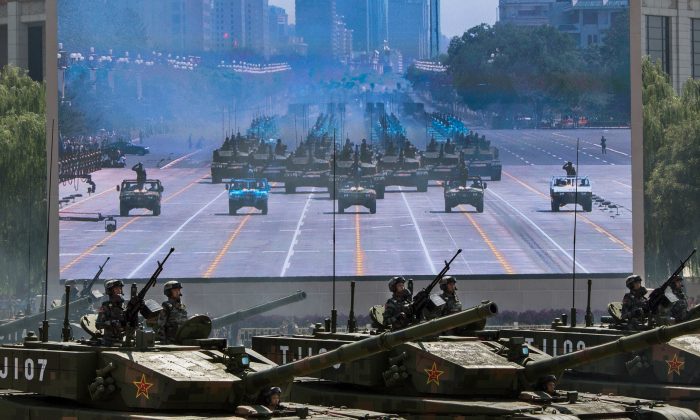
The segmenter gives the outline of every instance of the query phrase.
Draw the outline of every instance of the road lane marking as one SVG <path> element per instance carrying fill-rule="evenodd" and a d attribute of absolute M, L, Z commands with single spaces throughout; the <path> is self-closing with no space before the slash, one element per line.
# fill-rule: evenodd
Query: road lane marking
<path fill-rule="evenodd" d="M 403 187 L 399 187 L 399 191 L 401 191 L 401 195 L 413 223 L 414 228 L 417 234 L 423 250 L 426 259 L 430 267 L 431 273 L 436 273 L 436 270 L 429 253 L 423 237 L 417 222 L 409 204 L 403 191 Z"/>
<path fill-rule="evenodd" d="M 614 182 L 625 187 L 630 188 L 631 188 L 631 186 L 624 183 L 620 182 L 616 180 L 613 180 L 613 182 Z"/>
<path fill-rule="evenodd" d="M 92 246 L 87 250 L 82 253 L 72 261 L 60 269 L 60 274 L 71 267 L 86 256 L 91 254 L 95 249 L 101 246 L 106 242 L 124 229 L 132 223 L 140 219 L 142 216 L 136 216 L 117 229 L 116 231 L 111 233 L 96 244 Z M 190 188 L 206 176 L 202 176 L 189 184 L 171 196 L 163 200 L 163 203 L 167 203 L 170 199 L 178 195 L 186 190 Z"/>
<path fill-rule="evenodd" d="M 142 263 L 133 270 L 131 272 L 127 277 L 129 279 L 133 278 L 134 275 L 164 247 L 188 224 L 202 212 L 208 207 L 220 198 L 224 194 L 228 191 L 222 191 L 213 199 L 201 208 L 191 216 L 184 222 L 145 259 Z"/>
<path fill-rule="evenodd" d="M 243 227 L 247 223 L 251 216 L 253 210 L 250 210 L 248 214 L 240 221 L 237 227 L 234 231 L 230 236 L 220 251 L 216 256 L 213 261 L 203 275 L 204 278 L 209 278 L 217 268 L 221 260 L 228 251 L 233 242 L 238 236 Z"/>
<path fill-rule="evenodd" d="M 73 203 L 67 206 L 66 206 L 59 208 L 59 213 L 73 207 L 74 206 L 82 204 L 87 201 L 102 195 L 109 192 L 116 192 L 116 189 L 112 189 L 110 188 L 111 189 L 106 189 L 103 191 L 99 193 L 90 195 L 89 197 L 85 198 L 84 199 Z"/>
<path fill-rule="evenodd" d="M 315 191 L 315 186 L 307 197 L 305 204 L 296 226 L 293 237 L 290 243 L 290 245 L 279 277 L 284 277 L 288 268 L 289 268 L 291 256 L 294 254 L 294 246 L 297 242 L 297 239 L 300 234 L 301 226 L 303 226 L 305 218 L 311 198 Z"/>
<path fill-rule="evenodd" d="M 573 257 L 557 243 L 533 221 L 503 198 L 498 194 L 491 190 L 486 191 L 492 194 L 508 206 L 517 213 L 530 224 L 538 231 L 547 239 L 560 251 L 573 262 Z M 589 271 L 577 261 L 575 263 L 584 273 L 589 273 Z"/>
<path fill-rule="evenodd" d="M 186 159 L 199 152 L 201 150 L 197 150 L 174 160 L 167 164 L 161 167 L 160 169 L 167 169 L 172 166 Z"/>
<path fill-rule="evenodd" d="M 598 232 L 606 236 L 613 242 L 623 247 L 624 250 L 629 253 L 632 253 L 632 247 L 627 244 L 616 236 L 591 220 L 586 216 L 579 211 L 577 212 L 578 216 L 586 223 L 592 226 Z M 517 182 L 529 190 L 534 192 L 539 195 L 551 201 L 551 198 L 545 194 L 535 189 L 519 179 L 505 171 L 503 171 L 503 175 L 504 174 Z"/>
<path fill-rule="evenodd" d="M 364 276 L 364 255 L 361 244 L 360 220 L 360 216 L 357 212 L 355 215 L 355 276 Z"/>
<path fill-rule="evenodd" d="M 482 239 L 487 245 L 493 254 L 506 272 L 508 274 L 516 274 L 506 259 L 496 247 L 485 232 L 476 221 L 471 214 L 467 213 L 465 208 L 460 203 L 459 207 L 463 214 L 468 220 L 476 230 Z"/>

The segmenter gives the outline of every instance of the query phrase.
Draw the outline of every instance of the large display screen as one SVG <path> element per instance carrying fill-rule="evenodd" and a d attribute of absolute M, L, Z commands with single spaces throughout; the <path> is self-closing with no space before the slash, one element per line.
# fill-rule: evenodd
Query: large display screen
<path fill-rule="evenodd" d="M 504 274 L 624 273 L 632 270 L 632 214 L 629 61 L 629 16 L 625 2 L 601 2 L 594 11 L 587 2 L 553 2 L 544 9 L 527 9 L 521 2 L 408 0 L 357 1 L 125 1 L 59 0 L 60 267 L 61 279 L 89 279 L 108 256 L 112 272 L 123 278 L 147 278 L 171 246 L 168 276 L 187 278 L 297 277 L 330 276 L 376 276 L 436 274 L 457 249 L 462 249 L 450 272 L 461 275 Z"/>

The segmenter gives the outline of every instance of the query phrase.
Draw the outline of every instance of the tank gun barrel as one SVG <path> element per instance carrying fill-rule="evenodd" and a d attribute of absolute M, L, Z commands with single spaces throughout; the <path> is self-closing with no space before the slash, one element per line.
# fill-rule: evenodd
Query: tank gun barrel
<path fill-rule="evenodd" d="M 238 311 L 212 319 L 212 328 L 221 328 L 249 317 L 281 307 L 291 303 L 297 302 L 305 299 L 307 294 L 303 291 L 300 290 L 291 295 L 272 301 L 246 309 Z"/>
<path fill-rule="evenodd" d="M 275 383 L 288 381 L 297 376 L 304 376 L 324 369 L 339 363 L 349 362 L 383 352 L 401 344 L 452 329 L 488 318 L 498 313 L 497 305 L 492 302 L 486 302 L 472 308 L 454 314 L 415 325 L 402 330 L 387 332 L 343 345 L 339 348 L 294 362 L 271 368 L 267 370 L 248 374 L 245 381 L 248 392 L 255 392 L 262 387 Z"/>
<path fill-rule="evenodd" d="M 526 380 L 533 382 L 543 375 L 554 371 L 566 369 L 589 363 L 618 354 L 637 351 L 658 344 L 665 343 L 676 337 L 695 332 L 700 328 L 700 319 L 688 321 L 670 326 L 663 326 L 634 334 L 629 336 L 621 337 L 614 341 L 563 355 L 553 357 L 549 359 L 530 362 L 526 364 L 524 371 Z"/>
<path fill-rule="evenodd" d="M 36 329 L 44 317 L 44 313 L 42 312 L 9 322 L 0 325 L 0 336 L 5 337 L 21 330 L 25 329 L 29 330 Z M 91 296 L 86 296 L 70 302 L 70 311 L 72 313 L 85 311 L 95 299 Z M 46 314 L 47 319 L 60 319 L 66 309 L 66 305 L 60 305 L 47 311 Z"/>

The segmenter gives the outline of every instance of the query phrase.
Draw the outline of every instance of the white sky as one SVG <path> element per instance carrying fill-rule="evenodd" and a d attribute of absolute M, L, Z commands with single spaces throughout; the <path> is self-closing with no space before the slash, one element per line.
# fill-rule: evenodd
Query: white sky
<path fill-rule="evenodd" d="M 482 23 L 494 24 L 497 20 L 498 12 L 498 0 L 441 0 L 441 30 L 443 34 L 450 38 L 458 35 L 462 35 L 465 30 Z M 294 6 L 295 0 L 269 0 L 269 4 L 285 8 L 289 16 L 290 23 L 294 23 L 295 19 L 294 14 Z"/>

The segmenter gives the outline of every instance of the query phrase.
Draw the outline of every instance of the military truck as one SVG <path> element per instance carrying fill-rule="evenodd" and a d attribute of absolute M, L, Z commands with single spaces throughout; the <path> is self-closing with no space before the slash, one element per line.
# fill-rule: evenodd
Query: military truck
<path fill-rule="evenodd" d="M 161 212 L 161 200 L 164 189 L 159 179 L 151 179 L 141 183 L 134 179 L 122 180 L 121 186 L 117 185 L 116 190 L 120 193 L 119 197 L 120 201 L 120 216 L 125 217 L 129 215 L 130 210 L 137 208 L 144 208 L 152 211 L 153 216 L 159 216 Z"/>
<path fill-rule="evenodd" d="M 453 208 L 461 204 L 467 204 L 475 207 L 478 213 L 482 213 L 484 208 L 484 191 L 487 187 L 487 183 L 482 181 L 481 177 L 469 177 L 464 184 L 459 180 L 453 180 L 447 181 L 443 184 L 444 192 L 445 213 L 450 213 Z"/>
<path fill-rule="evenodd" d="M 592 212 L 592 188 L 591 183 L 587 176 L 552 176 L 550 183 L 551 212 L 558 212 L 561 207 L 570 204 L 579 204 L 585 212 Z"/>
<path fill-rule="evenodd" d="M 340 405 L 354 405 L 361 408 L 390 411 L 414 419 L 434 418 L 489 419 L 590 419 L 609 418 L 700 419 L 696 412 L 654 401 L 607 394 L 560 390 L 547 390 L 544 386 L 550 375 L 587 363 L 592 363 L 621 353 L 641 350 L 697 330 L 700 326 L 700 319 L 631 335 L 609 343 L 554 357 L 548 355 L 532 346 L 521 336 L 496 341 L 487 338 L 442 336 L 436 333 L 433 337 L 404 344 L 386 352 L 350 363 L 342 363 L 315 373 L 312 378 L 299 378 L 292 383 L 291 400 Z M 310 354 L 322 353 L 373 335 L 370 331 L 340 333 L 318 328 L 312 335 L 253 337 L 253 350 L 278 363 L 294 363 Z M 490 301 L 467 310 L 489 310 Z"/>
<path fill-rule="evenodd" d="M 0 374 L 0 399 L 0 410 L 7 418 L 136 418 L 175 419 L 210 418 L 304 418 L 315 419 L 356 418 L 380 419 L 397 417 L 373 411 L 300 405 L 295 403 L 286 403 L 273 411 L 261 403 L 272 386 L 284 386 L 295 377 L 308 375 L 330 367 L 379 354 L 407 342 L 482 319 L 491 313 L 473 312 L 460 313 L 399 331 L 373 336 L 300 361 L 279 366 L 257 352 L 240 346 L 227 346 L 225 339 L 206 339 L 190 334 L 187 345 L 155 345 L 153 332 L 136 329 L 133 344 L 109 347 L 97 345 L 92 339 L 56 342 L 40 341 L 30 333 L 21 344 L 0 346 Z"/>
<path fill-rule="evenodd" d="M 339 189 L 337 196 L 338 200 L 338 213 L 343 213 L 349 207 L 355 205 L 360 205 L 368 209 L 371 214 L 376 214 L 376 203 L 377 195 L 371 180 L 360 180 L 351 180 L 345 181 Z"/>
<path fill-rule="evenodd" d="M 255 179 L 245 178 L 243 179 L 234 179 L 227 183 L 229 215 L 234 215 L 241 207 L 253 207 L 261 211 L 264 216 L 268 211 L 268 199 L 270 187 L 266 179 Z"/>

